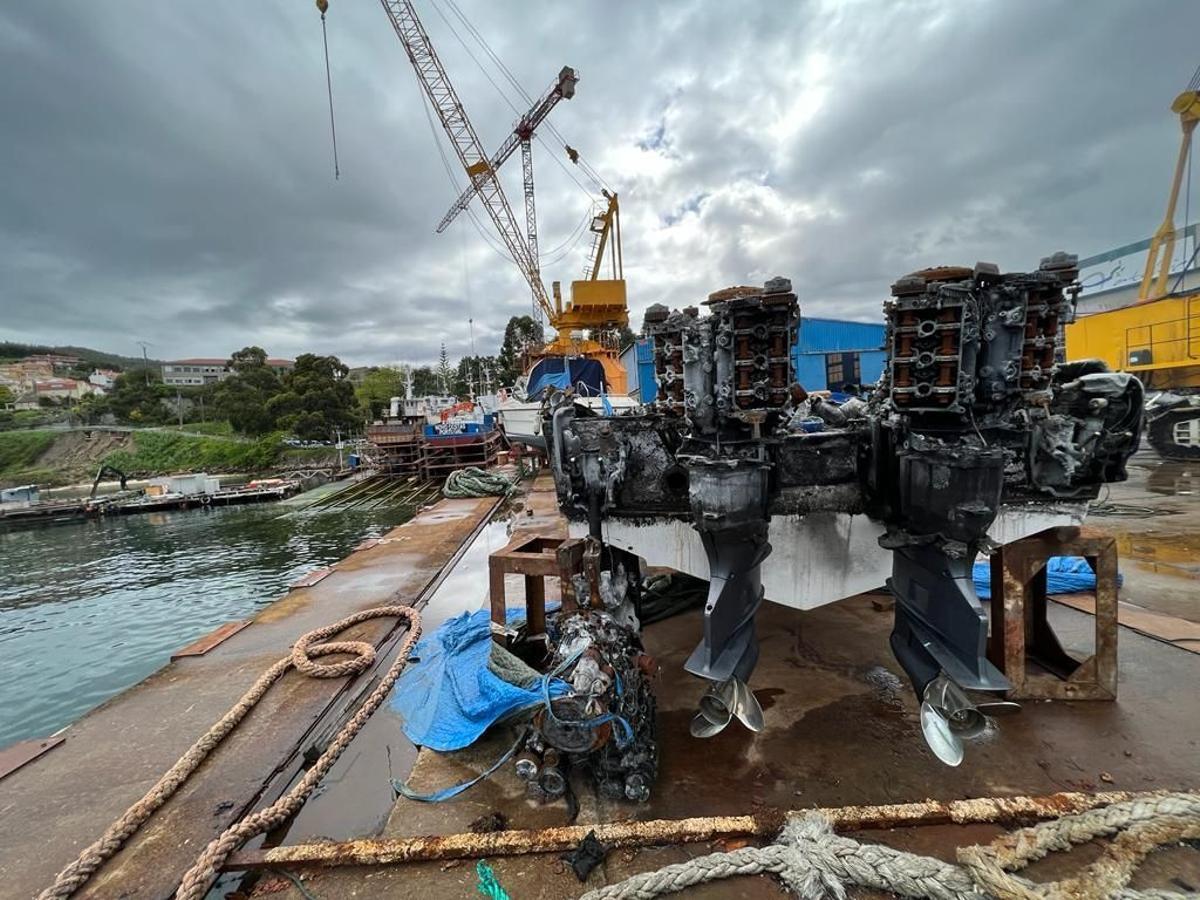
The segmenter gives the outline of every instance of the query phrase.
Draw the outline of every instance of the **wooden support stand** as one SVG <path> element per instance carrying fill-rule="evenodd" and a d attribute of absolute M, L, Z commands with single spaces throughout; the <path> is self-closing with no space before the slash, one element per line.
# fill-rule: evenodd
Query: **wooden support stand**
<path fill-rule="evenodd" d="M 473 466 L 487 468 L 495 464 L 501 445 L 500 432 L 495 429 L 472 433 L 431 436 L 425 434 L 420 424 L 397 423 L 369 426 L 368 439 L 374 450 L 373 455 L 380 473 L 398 476 L 419 476 L 424 480 L 442 480 L 455 470 Z"/>
<path fill-rule="evenodd" d="M 420 474 L 423 437 L 419 426 L 399 423 L 369 426 L 367 432 L 368 439 L 374 447 L 378 470 L 382 474 L 398 476 L 414 476 Z"/>
<path fill-rule="evenodd" d="M 1115 700 L 1117 693 L 1117 551 L 1114 539 L 1085 528 L 1050 529 L 1005 545 L 991 555 L 991 631 L 988 658 L 1002 670 L 1012 684 L 1010 699 Z M 1066 653 L 1047 620 L 1047 561 L 1054 556 L 1084 556 L 1096 574 L 1095 605 L 1095 653 L 1080 662 Z M 1029 672 L 1030 661 L 1045 672 Z"/>
<path fill-rule="evenodd" d="M 563 610 L 569 613 L 577 608 L 571 576 L 580 571 L 586 542 L 581 539 L 568 539 L 525 534 L 517 536 L 504 548 L 489 556 L 489 591 L 493 639 L 504 644 L 506 632 L 506 609 L 505 576 L 510 573 L 524 575 L 527 626 L 530 640 L 546 640 L 545 577 L 558 577 L 561 583 Z"/>
<path fill-rule="evenodd" d="M 420 471 L 423 478 L 430 480 L 441 480 L 457 469 L 472 467 L 487 468 L 494 465 L 501 444 L 499 431 L 493 429 L 485 432 L 422 438 L 421 447 Z"/>

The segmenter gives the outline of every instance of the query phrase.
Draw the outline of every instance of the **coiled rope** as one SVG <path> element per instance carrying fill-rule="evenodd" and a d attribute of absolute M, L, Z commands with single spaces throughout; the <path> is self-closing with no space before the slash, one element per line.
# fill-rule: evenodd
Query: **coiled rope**
<path fill-rule="evenodd" d="M 443 495 L 448 498 L 471 498 L 491 496 L 507 496 L 517 489 L 515 483 L 508 480 L 505 476 L 476 467 L 469 467 L 453 471 L 446 480 L 442 489 Z"/>
<path fill-rule="evenodd" d="M 76 892 L 170 798 L 206 758 L 243 719 L 279 678 L 292 668 L 311 678 L 332 678 L 357 675 L 368 669 L 376 659 L 376 647 L 364 641 L 320 642 L 352 626 L 374 618 L 395 617 L 408 622 L 408 630 L 386 675 L 299 782 L 276 802 L 236 823 L 211 842 L 184 876 L 176 896 L 182 900 L 201 900 L 229 855 L 251 838 L 281 825 L 295 814 L 375 710 L 383 703 L 406 664 L 411 648 L 422 632 L 420 615 L 413 607 L 397 605 L 367 609 L 302 635 L 294 644 L 289 655 L 272 665 L 245 693 L 230 710 L 193 744 L 144 796 L 134 804 L 57 876 L 54 883 L 39 895 L 38 900 L 61 900 Z M 353 658 L 332 663 L 315 663 L 314 658 L 333 654 L 351 654 Z"/>
<path fill-rule="evenodd" d="M 703 883 L 737 875 L 774 874 L 801 898 L 846 898 L 846 887 L 853 885 L 935 900 L 978 900 L 988 897 L 1022 900 L 1095 900 L 1102 898 L 1125 900 L 1184 900 L 1185 894 L 1158 890 L 1136 891 L 1124 887 L 1141 860 L 1157 846 L 1200 836 L 1200 794 L 1174 793 L 1136 799 L 1045 822 L 1001 836 L 991 844 L 958 849 L 959 866 L 880 845 L 862 843 L 834 833 L 830 821 L 818 812 L 788 821 L 776 843 L 709 855 L 633 876 L 623 881 L 588 892 L 581 900 L 646 900 Z M 1054 883 L 1034 883 L 1013 873 L 1046 854 L 1101 837 L 1116 835 L 1101 856 L 1079 875 Z"/>

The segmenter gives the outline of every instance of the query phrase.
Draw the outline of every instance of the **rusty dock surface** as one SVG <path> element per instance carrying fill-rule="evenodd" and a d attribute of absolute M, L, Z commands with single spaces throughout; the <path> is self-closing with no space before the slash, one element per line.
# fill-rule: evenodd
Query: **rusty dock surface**
<path fill-rule="evenodd" d="M 945 805 L 967 799 L 1200 788 L 1200 654 L 1125 626 L 1120 629 L 1119 698 L 1114 702 L 1028 701 L 1019 715 L 998 720 L 998 731 L 968 746 L 966 760 L 958 769 L 941 766 L 926 749 L 918 729 L 916 697 L 900 677 L 887 645 L 893 616 L 879 596 L 865 595 L 806 612 L 766 603 L 758 613 L 762 654 L 752 683 L 765 709 L 766 729 L 756 736 L 735 725 L 706 742 L 691 738 L 687 728 L 702 688 L 682 667 L 703 630 L 696 611 L 645 628 L 646 647 L 661 666 L 655 685 L 662 766 L 651 802 L 637 805 L 602 799 L 584 776 L 572 779 L 580 807 L 578 825 L 725 816 L 778 817 L 783 810 L 913 803 L 934 811 L 925 824 L 879 829 L 867 819 L 850 828 L 858 838 L 954 861 L 955 847 L 987 842 L 1014 826 L 1008 823 L 957 824 L 935 814 Z M 1152 553 L 1177 559 L 1200 535 L 1200 503 L 1194 495 L 1163 490 L 1158 482 L 1185 467 L 1148 456 L 1132 469 L 1130 482 L 1112 487 L 1107 513 L 1089 521 L 1135 551 L 1122 553 L 1125 589 L 1149 605 L 1155 600 L 1141 579 L 1152 564 L 1164 580 L 1158 595 L 1162 610 L 1200 622 L 1200 589 L 1187 572 L 1162 571 Z M 509 765 L 449 803 L 423 804 L 399 798 L 378 830 L 356 836 L 386 840 L 467 834 L 481 817 L 503 812 L 508 830 L 556 828 L 569 824 L 564 803 L 538 805 L 526 799 L 524 787 Z M 521 900 L 564 900 L 635 874 L 762 839 L 748 838 L 613 850 L 583 885 L 556 853 L 489 857 L 487 861 L 508 895 Z M 365 896 L 478 898 L 474 860 L 452 858 L 430 862 L 341 868 L 294 864 L 289 868 L 319 900 L 343 900 Z M 512 742 L 512 733 L 499 732 L 453 755 L 419 751 L 409 781 L 414 790 L 431 791 L 465 780 L 486 769 Z M 1200 890 L 1200 850 L 1181 847 L 1160 850 L 1143 865 L 1131 887 Z M 748 876 L 692 888 L 681 896 L 701 898 L 777 898 L 783 893 L 768 876 Z M 1082 653 L 1093 640 L 1093 617 L 1064 603 L 1051 603 L 1050 619 L 1067 649 Z M 1026 873 L 1035 880 L 1060 878 L 1091 861 L 1087 848 L 1036 862 Z M 295 885 L 269 873 L 257 886 L 264 896 L 303 900 Z M 333 837 L 316 820 L 290 832 L 284 845 L 303 845 Z M 479 579 L 475 609 L 487 602 L 487 585 Z M 327 806 L 339 802 L 336 785 L 319 800 Z M 510 603 L 519 603 L 520 581 L 509 582 Z M 858 890 L 856 897 L 887 896 Z"/>
<path fill-rule="evenodd" d="M 757 736 L 735 726 L 705 742 L 691 738 L 687 728 L 702 686 L 682 669 L 703 628 L 698 610 L 649 626 L 643 637 L 662 672 L 655 684 L 663 768 L 649 804 L 635 805 L 602 799 L 583 776 L 574 778 L 580 825 L 745 815 L 763 822 L 798 808 L 922 804 L 935 812 L 965 798 L 1200 788 L 1200 654 L 1129 626 L 1121 628 L 1117 702 L 1027 702 L 1019 715 L 999 720 L 999 731 L 967 746 L 966 762 L 954 769 L 937 764 L 921 740 L 913 691 L 899 679 L 887 643 L 893 617 L 881 597 L 866 595 L 805 612 L 766 603 L 759 615 L 762 656 L 752 684 L 766 711 L 766 729 Z M 412 598 L 423 589 L 483 520 L 492 501 L 445 501 L 340 564 L 312 586 L 295 591 L 206 655 L 179 661 L 89 715 L 66 731 L 66 742 L 0 782 L 0 868 L 5 896 L 31 896 L 149 785 L 302 632 L 398 594 Z M 509 830 L 567 826 L 565 804 L 535 805 L 509 765 L 453 801 L 433 805 L 393 799 L 389 777 L 406 778 L 418 792 L 453 785 L 487 768 L 513 741 L 502 728 L 459 754 L 439 754 L 406 746 L 391 710 L 381 708 L 280 841 L 285 846 L 355 838 L 401 839 L 463 834 L 481 817 L 502 812 Z M 288 676 L 185 787 L 79 895 L 166 898 L 205 843 L 245 811 L 268 803 L 285 776 L 281 761 L 299 747 L 340 684 Z M 1109 513 L 1090 520 L 1122 544 L 1123 603 L 1131 598 L 1165 616 L 1200 624 L 1200 597 L 1186 551 L 1200 532 L 1200 507 L 1195 496 L 1154 491 L 1164 469 L 1153 460 L 1112 491 Z M 630 875 L 763 839 L 754 830 L 738 840 L 615 849 L 583 886 L 556 853 L 488 858 L 503 889 L 519 900 L 558 900 Z M 295 862 L 286 868 L 319 900 L 359 897 L 479 897 L 473 859 L 449 859 L 400 865 L 328 868 Z M 855 827 L 858 837 L 950 860 L 958 846 L 989 841 L 1010 826 L 995 823 L 957 824 L 952 816 L 929 815 L 920 826 L 878 829 L 866 818 Z M 460 609 L 478 609 L 487 602 L 486 548 L 476 541 L 426 610 L 427 629 Z M 1133 888 L 1200 889 L 1200 850 L 1178 846 L 1155 853 L 1135 878 Z M 565 535 L 546 476 L 533 483 L 512 521 L 490 537 L 490 550 L 505 545 L 511 532 Z M 1093 617 L 1076 607 L 1052 602 L 1050 619 L 1068 650 L 1084 650 L 1092 639 Z M 780 888 L 771 878 L 754 875 L 692 889 L 690 897 L 778 898 Z M 263 872 L 251 895 L 300 899 L 305 895 L 277 873 Z M 1071 856 L 1042 860 L 1027 871 L 1033 879 L 1057 878 L 1079 865 Z M 509 603 L 519 603 L 522 580 L 511 575 Z M 1160 579 L 1158 591 L 1145 591 L 1144 569 Z"/>

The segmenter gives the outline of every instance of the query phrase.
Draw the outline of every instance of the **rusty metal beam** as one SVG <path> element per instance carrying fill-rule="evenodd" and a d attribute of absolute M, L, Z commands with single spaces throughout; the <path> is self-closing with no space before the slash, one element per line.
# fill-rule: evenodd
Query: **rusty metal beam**
<path fill-rule="evenodd" d="M 503 549 L 493 552 L 489 557 L 489 598 L 494 641 L 505 643 L 506 609 L 505 575 L 510 574 L 524 575 L 525 589 L 526 620 L 530 638 L 545 637 L 545 577 L 559 577 L 563 584 L 564 608 L 568 605 L 569 576 L 574 569 L 568 569 L 573 564 L 577 567 L 581 549 L 580 542 L 552 536 L 524 533 L 516 536 Z M 572 607 L 574 599 L 572 594 L 570 600 Z"/>
<path fill-rule="evenodd" d="M 52 749 L 63 743 L 66 738 L 60 735 L 55 735 L 44 738 L 21 741 L 0 749 L 0 780 L 8 775 Z"/>
<path fill-rule="evenodd" d="M 211 632 L 172 654 L 171 659 L 173 661 L 183 658 L 204 655 L 244 628 L 250 625 L 252 620 L 238 620 L 223 624 Z"/>
<path fill-rule="evenodd" d="M 906 804 L 771 811 L 753 815 L 631 821 L 558 827 L 539 830 L 515 830 L 481 834 L 471 833 L 391 839 L 364 839 L 345 842 L 314 843 L 243 851 L 231 856 L 224 868 L 234 870 L 312 865 L 323 867 L 385 865 L 425 861 L 550 853 L 574 849 L 592 830 L 601 842 L 613 848 L 705 842 L 720 838 L 774 837 L 787 819 L 816 812 L 825 815 L 837 830 L 846 832 L 921 825 L 999 823 L 1054 818 L 1140 797 L 1153 796 L 1161 792 L 1140 793 L 1116 791 L 1094 793 L 1066 792 L 1036 797 L 1022 796 L 946 801 L 930 800 Z"/>

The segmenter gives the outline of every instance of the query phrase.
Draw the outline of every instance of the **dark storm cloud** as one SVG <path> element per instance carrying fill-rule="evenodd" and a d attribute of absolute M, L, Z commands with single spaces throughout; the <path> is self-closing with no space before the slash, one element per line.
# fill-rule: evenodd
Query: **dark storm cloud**
<path fill-rule="evenodd" d="M 799 3 L 459 4 L 529 93 L 541 92 L 564 63 L 582 72 L 577 97 L 552 113 L 557 128 L 621 194 L 627 278 L 635 319 L 650 302 L 692 303 L 716 287 L 790 274 L 809 312 L 871 318 L 892 279 L 918 266 L 989 259 L 1016 269 L 1059 247 L 1086 254 L 1145 236 L 1157 225 L 1178 135 L 1168 104 L 1191 73 L 1200 8 L 1185 3 L 850 2 Z M 328 20 L 343 178 L 333 182 L 318 14 L 305 2 L 170 4 L 130 1 L 114 7 L 47 0 L 0 10 L 0 109 L 4 149 L 0 180 L 0 338 L 83 344 L 132 353 L 135 340 L 151 340 L 155 356 L 222 354 L 251 341 L 279 354 L 334 352 L 353 363 L 434 359 L 443 339 L 453 355 L 468 349 L 470 316 L 481 350 L 497 343 L 507 317 L 529 309 L 523 281 L 465 216 L 441 236 L 432 229 L 453 197 L 406 57 L 377 3 L 335 1 Z M 546 280 L 578 278 L 586 248 L 588 199 L 567 173 L 586 183 L 544 131 L 535 158 Z M 525 104 L 505 105 L 457 39 L 470 37 L 446 0 L 417 4 L 486 146 L 498 145 Z M 520 203 L 515 160 L 507 182 L 511 202 Z"/>

